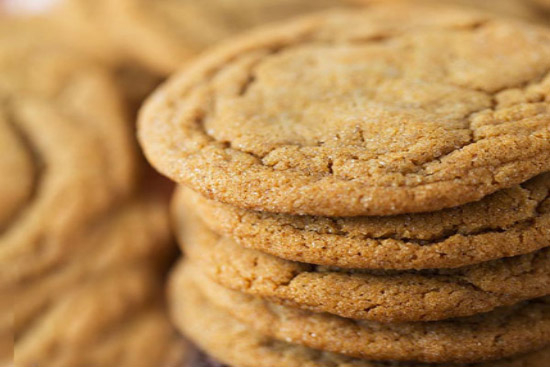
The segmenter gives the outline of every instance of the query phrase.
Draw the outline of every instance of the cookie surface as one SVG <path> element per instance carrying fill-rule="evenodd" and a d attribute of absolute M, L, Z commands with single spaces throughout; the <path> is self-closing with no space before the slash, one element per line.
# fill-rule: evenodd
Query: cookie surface
<path fill-rule="evenodd" d="M 378 367 L 395 365 L 390 362 L 373 362 L 309 348 L 290 343 L 278 341 L 260 333 L 251 330 L 247 325 L 240 322 L 224 311 L 208 302 L 197 293 L 187 292 L 183 300 L 172 297 L 171 302 L 172 317 L 177 325 L 189 338 L 216 360 L 220 361 L 229 366 L 238 367 L 270 367 L 275 366 L 294 367 Z M 469 367 L 545 367 L 550 357 L 550 350 L 544 350 L 529 355 L 506 360 L 467 365 Z M 424 363 L 406 362 L 395 366 L 406 367 L 427 367 Z M 459 364 L 444 364 L 433 366 L 444 367 L 467 367 Z"/>
<path fill-rule="evenodd" d="M 210 228 L 216 232 L 232 238 L 245 247 L 258 250 L 289 260 L 316 264 L 351 268 L 396 269 L 453 268 L 529 253 L 550 245 L 550 174 L 543 174 L 520 186 L 500 191 L 477 202 L 437 212 L 389 217 L 369 217 L 335 218 L 264 213 L 238 208 L 207 199 L 180 185 L 172 205 L 192 208 Z"/>
<path fill-rule="evenodd" d="M 550 104 L 547 100 L 550 86 L 550 33 L 541 28 L 454 8 L 383 2 L 361 10 L 328 12 L 257 32 L 226 44 L 199 57 L 149 99 L 140 119 L 140 138 L 148 158 L 159 171 L 208 197 L 240 207 L 271 212 L 333 216 L 380 215 L 433 211 L 478 200 L 498 190 L 514 186 L 550 169 Z"/>
<path fill-rule="evenodd" d="M 188 218 L 175 227 L 181 232 L 178 237 L 185 253 L 191 262 L 199 266 L 206 275 L 219 284 L 248 294 L 269 298 L 274 301 L 313 311 L 330 313 L 345 317 L 385 322 L 430 321 L 472 315 L 493 310 L 498 307 L 514 304 L 523 300 L 541 297 L 550 294 L 550 248 L 518 257 L 504 259 L 453 270 L 404 271 L 374 271 L 318 266 L 285 260 L 254 250 L 243 248 L 227 237 L 220 237 L 192 218 Z"/>
<path fill-rule="evenodd" d="M 500 309 L 473 317 L 426 323 L 381 324 L 376 322 L 362 321 L 342 318 L 324 313 L 314 313 L 286 306 L 277 305 L 267 300 L 226 289 L 201 274 L 200 269 L 181 263 L 176 271 L 172 292 L 184 302 L 189 292 L 198 292 L 211 303 L 219 307 L 260 333 L 282 341 L 291 342 L 309 347 L 343 354 L 353 357 L 375 360 L 384 360 L 417 361 L 428 363 L 460 362 L 465 363 L 500 359 L 533 351 L 550 344 L 550 299 L 540 299 Z"/>
<path fill-rule="evenodd" d="M 161 74 L 168 74 L 176 70 L 180 65 L 206 48 L 231 36 L 256 26 L 340 4 L 340 0 L 200 0 L 161 0 L 152 2 L 145 0 L 120 0 L 118 1 L 103 1 L 106 15 L 112 19 L 110 26 L 113 34 L 127 51 L 139 60 Z"/>

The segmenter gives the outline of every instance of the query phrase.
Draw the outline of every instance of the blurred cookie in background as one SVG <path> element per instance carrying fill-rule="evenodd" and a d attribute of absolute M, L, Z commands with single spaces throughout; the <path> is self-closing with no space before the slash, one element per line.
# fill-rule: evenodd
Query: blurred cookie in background
<path fill-rule="evenodd" d="M 162 75 L 167 75 L 177 69 L 179 65 L 206 48 L 234 34 L 264 23 L 285 19 L 289 17 L 343 4 L 338 0 L 183 0 L 129 0 L 107 1 L 65 0 L 62 8 L 69 10 L 64 17 L 68 21 L 72 20 L 74 24 L 93 24 L 82 19 L 95 20 L 92 34 L 101 33 L 109 36 L 120 52 L 132 58 Z M 99 24 L 103 31 L 96 32 Z"/>
<path fill-rule="evenodd" d="M 128 107 L 113 68 L 93 57 L 83 44 L 74 44 L 46 20 L 38 18 L 3 18 L 0 24 L 0 237 L 0 291 L 4 298 L 0 306 L 0 335 L 7 336 L 0 346 L 0 365 L 29 366 L 33 365 L 79 367 L 97 365 L 164 367 L 177 360 L 184 351 L 167 319 L 164 307 L 163 278 L 175 250 L 171 240 L 167 210 L 167 202 L 170 191 L 144 166 L 137 149 Z"/>
<path fill-rule="evenodd" d="M 406 1 L 427 3 L 446 4 L 469 7 L 503 16 L 506 16 L 539 23 L 543 23 L 548 22 L 548 17 L 540 7 L 534 4 L 536 2 L 542 3 L 547 2 L 548 4 L 548 0 L 401 0 Z M 374 2 L 387 1 L 393 1 L 391 0 L 349 0 L 352 2 L 358 4 L 366 4 Z"/>

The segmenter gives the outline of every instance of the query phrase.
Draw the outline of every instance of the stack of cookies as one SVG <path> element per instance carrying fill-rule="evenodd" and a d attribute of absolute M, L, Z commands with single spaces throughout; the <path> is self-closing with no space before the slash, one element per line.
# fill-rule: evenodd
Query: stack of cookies
<path fill-rule="evenodd" d="M 550 172 L 550 32 L 536 26 L 448 6 L 380 2 L 361 10 L 333 10 L 260 30 L 226 43 L 195 60 L 151 97 L 140 117 L 140 138 L 148 159 L 163 173 L 181 184 L 173 202 L 176 228 L 186 257 L 173 273 L 170 288 L 172 318 L 183 333 L 204 352 L 184 366 L 277 367 L 420 366 L 547 367 L 550 362 Z"/>

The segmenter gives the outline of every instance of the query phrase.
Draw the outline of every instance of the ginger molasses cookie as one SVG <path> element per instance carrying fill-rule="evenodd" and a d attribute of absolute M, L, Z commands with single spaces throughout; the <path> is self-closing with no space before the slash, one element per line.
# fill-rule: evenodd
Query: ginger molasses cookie
<path fill-rule="evenodd" d="M 410 367 L 427 367 L 425 363 L 411 362 L 400 363 L 388 361 L 382 362 L 375 362 L 297 345 L 290 341 L 286 342 L 280 341 L 255 331 L 245 324 L 233 317 L 227 312 L 209 302 L 197 292 L 191 290 L 182 297 L 172 297 L 171 304 L 172 316 L 177 326 L 189 336 L 192 341 L 213 358 L 220 361 L 225 365 L 233 367 L 270 367 L 274 366 L 297 367 L 377 367 L 389 366 Z M 436 367 L 546 367 L 547 363 L 550 358 L 550 350 L 545 350 L 509 359 L 491 362 L 468 364 L 458 364 L 448 363 L 437 365 L 429 365 Z M 223 365 L 214 363 L 213 367 Z"/>
<path fill-rule="evenodd" d="M 75 248 L 72 244 L 78 240 L 83 226 L 101 216 L 111 207 L 131 194 L 135 187 L 137 157 L 121 94 L 107 71 L 90 61 L 52 43 L 40 43 L 40 36 L 33 43 L 28 37 L 19 42 L 16 34 L 13 38 L 0 36 L 0 93 L 1 135 L 10 141 L 10 151 L 19 151 L 20 167 L 8 173 L 10 181 L 19 176 L 22 193 L 14 192 L 9 184 L 0 186 L 1 198 L 11 197 L 14 205 L 8 206 L 9 222 L 4 225 L 0 234 L 0 263 L 11 265 L 5 268 L 0 279 L 2 285 L 13 283 L 52 267 Z M 6 167 L 14 163 L 5 162 Z"/>
<path fill-rule="evenodd" d="M 164 75 L 171 73 L 183 63 L 206 48 L 233 35 L 262 24 L 280 20 L 340 4 L 340 0 L 166 0 L 150 1 L 146 0 L 119 0 L 115 1 L 102 1 L 106 15 L 111 20 L 110 27 L 112 34 L 128 53 L 144 64 Z"/>
<path fill-rule="evenodd" d="M 221 308 L 253 329 L 276 339 L 343 354 L 353 357 L 375 360 L 419 361 L 429 363 L 467 363 L 500 359 L 536 350 L 550 344 L 550 299 L 538 299 L 476 316 L 435 322 L 387 324 L 341 318 L 324 313 L 314 313 L 286 306 L 276 305 L 267 300 L 232 291 L 220 286 L 201 275 L 200 270 L 188 265 L 181 266 L 174 275 L 172 297 L 180 297 L 176 304 L 183 303 L 190 292 L 198 292 L 211 303 Z"/>
<path fill-rule="evenodd" d="M 456 269 L 438 269 L 423 271 L 384 271 L 335 268 L 289 261 L 254 250 L 243 248 L 227 237 L 219 237 L 197 221 L 189 220 L 177 226 L 184 233 L 179 236 L 185 253 L 191 262 L 199 266 L 206 275 L 223 286 L 249 294 L 269 298 L 276 302 L 318 312 L 325 312 L 356 319 L 365 319 L 383 322 L 429 321 L 472 315 L 490 311 L 498 307 L 515 304 L 521 301 L 550 295 L 550 248 L 529 254 Z"/>
<path fill-rule="evenodd" d="M 210 198 L 244 208 L 283 213 L 334 216 L 382 215 L 433 211 L 478 200 L 500 189 L 512 187 L 550 169 L 550 104 L 548 100 L 550 84 L 550 30 L 453 7 L 407 3 L 381 2 L 361 10 L 331 11 L 262 30 L 230 42 L 199 57 L 157 92 L 142 111 L 140 137 L 148 158 L 161 172 Z"/>
<path fill-rule="evenodd" d="M 496 259 L 529 253 L 550 245 L 550 174 L 543 174 L 521 185 L 492 194 L 477 202 L 436 212 L 385 217 L 366 217 L 336 218 L 312 216 L 295 216 L 246 210 L 207 199 L 183 186 L 179 187 L 173 205 L 191 209 L 213 230 L 234 239 L 241 245 L 293 261 L 351 268 L 411 269 L 459 267 Z"/>

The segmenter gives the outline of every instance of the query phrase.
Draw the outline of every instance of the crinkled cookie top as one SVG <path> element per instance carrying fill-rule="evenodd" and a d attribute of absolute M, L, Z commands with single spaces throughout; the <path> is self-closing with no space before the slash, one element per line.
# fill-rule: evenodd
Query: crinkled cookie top
<path fill-rule="evenodd" d="M 269 29 L 264 29 L 207 53 L 186 68 L 150 100 L 141 117 L 141 140 L 149 159 L 161 172 L 211 198 L 240 207 L 265 211 L 333 216 L 380 215 L 432 211 L 476 201 L 493 192 L 522 182 L 550 168 L 550 33 L 540 28 L 454 8 L 393 3 L 376 5 L 362 10 L 328 12 Z"/>

